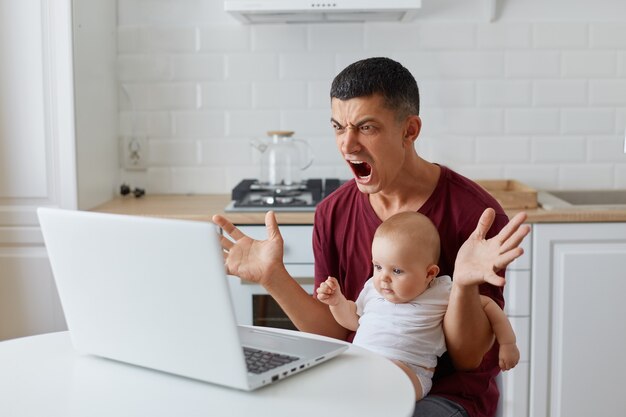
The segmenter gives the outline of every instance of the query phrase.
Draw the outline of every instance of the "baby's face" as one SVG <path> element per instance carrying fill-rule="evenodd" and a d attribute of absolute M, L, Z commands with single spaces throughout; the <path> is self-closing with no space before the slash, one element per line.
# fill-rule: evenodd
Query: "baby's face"
<path fill-rule="evenodd" d="M 416 247 L 398 242 L 398 240 L 385 237 L 375 237 L 372 246 L 374 274 L 374 287 L 386 300 L 395 303 L 402 303 L 410 301 L 425 291 L 432 280 L 438 272 L 438 268 L 423 255 Z"/>

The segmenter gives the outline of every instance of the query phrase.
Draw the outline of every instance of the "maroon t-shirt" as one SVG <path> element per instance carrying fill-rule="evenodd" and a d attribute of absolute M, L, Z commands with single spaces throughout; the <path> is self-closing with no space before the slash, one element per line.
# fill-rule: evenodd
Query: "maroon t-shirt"
<path fill-rule="evenodd" d="M 369 203 L 368 195 L 360 192 L 352 179 L 343 185 L 319 204 L 315 213 L 313 244 L 315 260 L 315 289 L 329 276 L 337 277 L 343 293 L 350 300 L 355 300 L 366 282 L 373 274 L 371 259 L 371 245 L 376 228 L 382 223 Z M 453 275 L 455 261 L 458 250 L 476 228 L 479 219 L 485 208 L 492 207 L 496 212 L 496 219 L 487 236 L 492 237 L 507 224 L 508 218 L 496 200 L 477 184 L 441 165 L 441 173 L 436 187 L 432 194 L 418 211 L 430 218 L 437 228 L 441 237 L 440 275 Z M 467 372 L 455 371 L 447 352 L 440 358 L 436 370 L 430 395 L 445 397 L 463 406 L 471 417 L 488 417 L 494 414 L 497 406 L 498 394 L 494 378 L 499 371 L 498 362 L 498 347 L 496 342 L 476 370 Z M 481 284 L 480 293 L 491 298 L 503 308 L 504 302 L 502 289 L 488 284 Z"/>

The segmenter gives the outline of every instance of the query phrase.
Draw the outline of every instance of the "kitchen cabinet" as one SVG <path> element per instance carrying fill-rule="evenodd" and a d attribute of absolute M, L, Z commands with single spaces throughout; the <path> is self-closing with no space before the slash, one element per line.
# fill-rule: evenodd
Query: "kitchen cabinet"
<path fill-rule="evenodd" d="M 116 27 L 115 2 L 76 0 L 24 0 L 0 2 L 0 145 L 0 340 L 67 329 L 36 216 L 37 207 L 89 208 L 111 198 L 118 175 L 116 136 L 116 98 L 102 96 L 101 90 L 116 91 L 114 65 L 106 65 L 107 60 L 115 63 L 115 39 L 108 36 Z M 72 38 L 79 30 L 87 32 L 75 43 Z M 100 58 L 93 57 L 97 50 Z"/>
<path fill-rule="evenodd" d="M 580 223 L 576 224 L 535 224 L 533 229 L 532 304 L 530 388 L 530 417 L 573 417 L 595 415 L 623 415 L 626 404 L 626 398 L 623 393 L 623 376 L 626 372 L 626 362 L 623 354 L 626 343 L 626 327 L 623 322 L 626 312 L 624 297 L 626 290 L 626 223 Z"/>
<path fill-rule="evenodd" d="M 505 302 L 505 311 L 516 334 L 517 345 L 520 351 L 520 361 L 514 369 L 502 373 L 502 385 L 500 403 L 501 417 L 528 417 L 528 378 L 530 362 L 529 350 L 530 346 L 530 329 L 531 303 L 530 299 L 532 254 L 531 247 L 531 237 L 527 236 L 521 245 L 525 253 L 508 266 L 506 275 L 507 283 L 504 290 Z"/>

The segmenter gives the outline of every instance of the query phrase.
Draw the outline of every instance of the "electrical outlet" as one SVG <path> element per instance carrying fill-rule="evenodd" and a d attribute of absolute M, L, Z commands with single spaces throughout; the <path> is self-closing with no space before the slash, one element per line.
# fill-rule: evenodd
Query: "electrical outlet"
<path fill-rule="evenodd" d="M 147 170 L 148 150 L 148 146 L 147 137 L 137 136 L 127 136 L 121 138 L 120 144 L 122 165 L 125 170 Z"/>

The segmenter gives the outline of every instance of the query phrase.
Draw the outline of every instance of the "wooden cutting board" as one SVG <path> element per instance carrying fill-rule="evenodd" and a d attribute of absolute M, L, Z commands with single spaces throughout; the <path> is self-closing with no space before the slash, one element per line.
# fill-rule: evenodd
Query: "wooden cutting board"
<path fill-rule="evenodd" d="M 488 191 L 501 205 L 505 209 L 530 209 L 538 207 L 537 196 L 537 190 L 516 180 L 504 179 L 502 180 L 477 180 L 476 182 Z"/>

